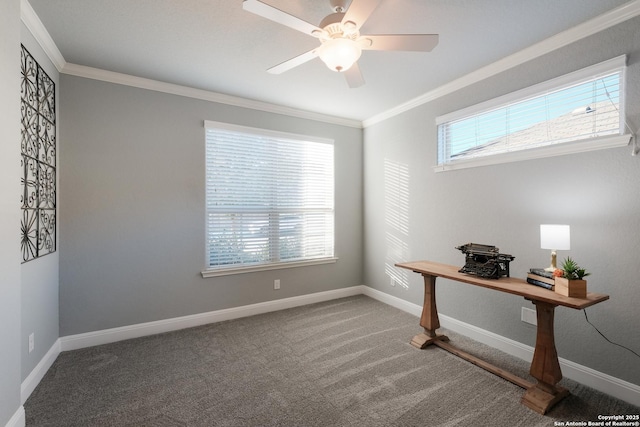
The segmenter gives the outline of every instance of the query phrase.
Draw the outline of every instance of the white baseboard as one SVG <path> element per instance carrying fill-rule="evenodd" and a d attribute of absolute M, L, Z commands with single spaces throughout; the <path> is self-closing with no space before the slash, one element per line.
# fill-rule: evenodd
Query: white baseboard
<path fill-rule="evenodd" d="M 640 386 L 628 382 L 611 376 L 562 358 L 559 358 L 562 372 L 565 377 L 602 392 L 640 407 Z M 533 359 L 534 348 L 466 323 L 460 321 L 439 313 L 440 326 L 502 351 L 508 354 L 529 362 Z M 416 316 L 420 318 L 422 311 L 422 306 L 408 302 L 404 300 L 369 287 L 363 286 L 363 294 Z"/>
<path fill-rule="evenodd" d="M 355 286 L 346 288 L 287 298 L 254 304 L 175 318 L 156 321 L 97 331 L 62 337 L 60 338 L 61 352 L 110 343 L 123 340 L 135 338 L 229 320 L 260 314 L 336 299 L 351 296 L 362 294 L 364 286 Z"/>
<path fill-rule="evenodd" d="M 50 349 L 31 372 L 21 385 L 21 402 L 23 405 L 43 378 L 58 356 L 61 350 L 60 339 L 57 339 Z"/>
<path fill-rule="evenodd" d="M 8 422 L 5 427 L 25 427 L 26 423 L 25 411 L 23 406 L 21 405 Z"/>
<path fill-rule="evenodd" d="M 199 314 L 150 322 L 62 337 L 58 339 L 44 357 L 21 384 L 21 403 L 24 404 L 56 359 L 61 351 L 68 351 L 166 332 L 228 320 L 276 311 L 351 296 L 363 294 L 364 285 L 299 296 Z"/>
<path fill-rule="evenodd" d="M 363 285 L 271 301 L 233 308 L 104 330 L 68 336 L 59 338 L 42 360 L 22 384 L 21 395 L 23 404 L 53 363 L 60 352 L 72 350 L 192 327 L 281 310 L 341 298 L 362 294 L 416 316 L 420 317 L 422 310 L 421 306 Z M 560 358 L 560 364 L 564 376 L 585 385 L 640 407 L 640 386 L 619 379 L 567 360 Z M 440 322 L 443 327 L 529 362 L 533 356 L 533 348 L 518 342 L 444 315 L 439 314 Z M 22 418 L 14 416 L 7 427 L 24 426 L 24 410 L 22 407 Z"/>

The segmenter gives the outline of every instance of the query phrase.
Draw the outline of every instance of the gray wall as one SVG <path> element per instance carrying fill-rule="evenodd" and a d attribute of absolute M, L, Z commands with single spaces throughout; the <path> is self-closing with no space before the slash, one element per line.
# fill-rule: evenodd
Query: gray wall
<path fill-rule="evenodd" d="M 21 265 L 21 273 L 21 377 L 24 382 L 26 378 L 55 343 L 59 336 L 58 299 L 58 268 L 60 248 L 58 243 L 58 251 Z M 56 87 L 56 111 L 59 112 L 60 89 L 59 82 L 59 73 L 26 27 L 21 25 L 21 42 L 55 83 Z M 35 349 L 29 354 L 28 349 L 28 338 L 30 333 L 34 334 Z M 58 167 L 60 162 L 60 151 L 58 151 Z M 57 238 L 61 238 L 59 232 Z"/>
<path fill-rule="evenodd" d="M 6 425 L 11 418 L 20 408 L 20 254 L 18 243 L 20 222 L 19 198 L 20 190 L 20 74 L 20 0 L 7 0 L 2 2 L 2 12 L 0 16 L 0 344 L 0 425 Z"/>
<path fill-rule="evenodd" d="M 571 251 L 559 252 L 560 260 L 569 255 L 593 273 L 588 278 L 589 291 L 610 294 L 611 300 L 587 309 L 590 320 L 613 341 L 640 351 L 640 311 L 640 280 L 638 274 L 640 254 L 640 156 L 632 157 L 630 147 L 440 173 L 434 173 L 437 146 L 435 120 L 437 116 L 541 82 L 623 54 L 628 54 L 627 93 L 627 118 L 636 130 L 640 127 L 640 18 L 627 22 L 454 93 L 365 129 L 365 283 L 374 288 L 421 305 L 423 289 L 421 276 L 397 271 L 392 266 L 396 261 L 426 259 L 461 266 L 465 257 L 453 247 L 469 242 L 492 244 L 517 257 L 511 264 L 512 276 L 524 277 L 529 268 L 548 266 L 550 252 L 539 248 L 539 223 L 565 223 L 571 226 Z M 535 327 L 520 322 L 520 307 L 534 307 L 521 298 L 440 279 L 438 290 L 438 308 L 441 313 L 530 346 L 535 344 Z M 639 360 L 629 352 L 605 342 L 585 320 L 583 312 L 559 307 L 556 311 L 556 340 L 559 356 L 635 384 L 640 384 Z M 391 286 L 389 274 L 395 274 L 398 284 Z"/>
<path fill-rule="evenodd" d="M 362 284 L 362 130 L 230 106 L 62 74 L 60 93 L 60 232 L 60 335 L 63 336 L 222 309 Z M 203 279 L 200 274 L 204 266 L 205 218 L 204 119 L 335 139 L 336 179 L 336 252 L 339 262 L 332 264 Z M 273 279 L 281 279 L 281 290 L 273 290 Z"/>

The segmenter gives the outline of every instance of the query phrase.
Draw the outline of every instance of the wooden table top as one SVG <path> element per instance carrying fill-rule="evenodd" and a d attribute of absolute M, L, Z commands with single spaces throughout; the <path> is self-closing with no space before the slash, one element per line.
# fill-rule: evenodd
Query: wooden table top
<path fill-rule="evenodd" d="M 413 261 L 415 262 L 397 263 L 396 266 L 401 268 L 408 269 L 420 274 L 441 277 L 473 285 L 521 296 L 527 299 L 578 309 L 583 309 L 609 299 L 609 295 L 588 292 L 586 298 L 567 297 L 545 288 L 529 284 L 525 280 L 511 277 L 502 277 L 498 279 L 487 279 L 476 276 L 458 272 L 460 267 L 428 261 Z"/>

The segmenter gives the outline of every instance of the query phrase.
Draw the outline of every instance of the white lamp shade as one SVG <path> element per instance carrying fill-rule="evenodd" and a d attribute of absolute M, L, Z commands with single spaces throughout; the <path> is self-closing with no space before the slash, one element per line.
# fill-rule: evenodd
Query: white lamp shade
<path fill-rule="evenodd" d="M 570 250 L 570 225 L 565 225 L 545 224 L 540 226 L 540 240 L 542 249 L 561 250 Z"/>
<path fill-rule="evenodd" d="M 325 41 L 319 48 L 318 53 L 321 60 L 333 71 L 343 72 L 347 70 L 358 60 L 361 55 L 361 48 L 354 40 L 343 38 L 336 38 Z"/>

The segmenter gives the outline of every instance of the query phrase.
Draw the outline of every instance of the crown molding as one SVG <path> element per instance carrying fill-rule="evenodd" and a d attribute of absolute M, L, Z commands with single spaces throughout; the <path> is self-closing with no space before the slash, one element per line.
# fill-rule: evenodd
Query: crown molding
<path fill-rule="evenodd" d="M 40 19 L 33 9 L 28 0 L 21 0 L 21 19 L 59 72 L 65 74 L 135 87 L 202 100 L 294 117 L 361 129 L 363 125 L 361 121 L 306 111 L 264 102 L 248 99 L 153 80 L 94 68 L 70 63 L 66 61 Z"/>
<path fill-rule="evenodd" d="M 46 29 L 28 1 L 29 0 L 21 0 L 21 4 L 20 8 L 21 12 L 21 20 L 29 30 L 58 71 L 59 73 L 67 63 Z"/>
<path fill-rule="evenodd" d="M 459 90 L 510 69 L 575 42 L 609 28 L 640 15 L 640 0 L 634 0 L 576 26 L 557 34 L 531 46 L 450 82 L 411 100 L 364 120 L 363 127 L 367 127 Z"/>
<path fill-rule="evenodd" d="M 357 128 L 362 128 L 361 121 L 321 114 L 254 100 L 222 94 L 210 91 L 203 90 L 120 73 L 70 63 L 66 63 L 60 72 L 64 74 L 134 87 L 207 101 L 256 110 L 328 123 Z"/>
<path fill-rule="evenodd" d="M 386 111 L 361 121 L 316 113 L 259 101 L 242 98 L 138 77 L 79 65 L 67 63 L 44 26 L 27 0 L 21 0 L 21 18 L 59 72 L 66 74 L 125 85 L 203 100 L 262 111 L 356 128 L 365 128 L 442 97 L 505 71 L 587 37 L 640 15 L 640 0 L 633 0 L 621 6 L 515 53 Z"/>

